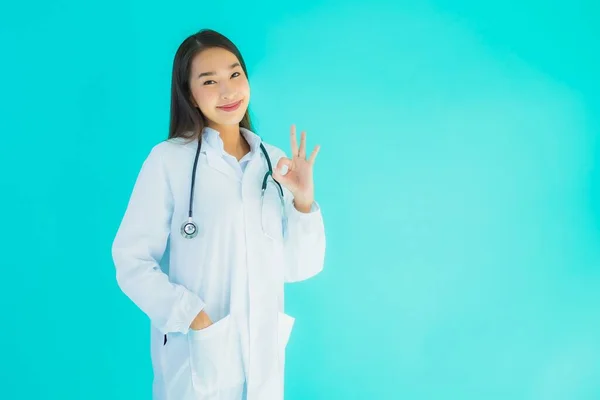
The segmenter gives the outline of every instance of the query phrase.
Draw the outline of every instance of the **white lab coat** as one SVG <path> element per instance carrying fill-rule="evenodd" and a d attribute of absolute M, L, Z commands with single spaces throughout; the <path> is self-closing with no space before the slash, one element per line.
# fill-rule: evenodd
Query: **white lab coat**
<path fill-rule="evenodd" d="M 325 236 L 321 211 L 316 201 L 310 213 L 301 213 L 293 207 L 291 194 L 284 186 L 287 223 L 283 220 L 277 186 L 270 179 L 262 207 L 260 202 L 261 186 L 268 165 L 259 147 L 261 139 L 249 130 L 241 129 L 252 149 L 243 174 L 225 161 L 218 132 L 206 127 L 203 133 L 203 144 L 198 162 L 193 206 L 194 220 L 199 228 L 198 237 L 186 240 L 180 233 L 181 224 L 187 220 L 192 168 L 197 142 L 177 138 L 164 141 L 154 146 L 143 164 L 136 181 L 127 207 L 113 243 L 112 251 L 118 286 L 151 320 L 151 356 L 154 374 L 153 400 L 282 400 L 283 393 L 285 349 L 296 319 L 284 312 L 284 283 L 304 280 L 318 274 L 324 266 Z M 197 332 L 188 328 L 192 320 L 204 308 L 214 324 Z M 274 168 L 284 151 L 264 143 Z"/>

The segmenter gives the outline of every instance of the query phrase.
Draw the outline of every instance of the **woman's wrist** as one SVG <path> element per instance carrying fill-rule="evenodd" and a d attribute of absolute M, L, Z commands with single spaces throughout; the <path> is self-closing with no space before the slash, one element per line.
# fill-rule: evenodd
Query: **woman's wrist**
<path fill-rule="evenodd" d="M 200 330 L 205 328 L 211 325 L 212 323 L 207 313 L 206 312 L 202 310 L 191 323 L 190 328 L 194 330 Z"/>

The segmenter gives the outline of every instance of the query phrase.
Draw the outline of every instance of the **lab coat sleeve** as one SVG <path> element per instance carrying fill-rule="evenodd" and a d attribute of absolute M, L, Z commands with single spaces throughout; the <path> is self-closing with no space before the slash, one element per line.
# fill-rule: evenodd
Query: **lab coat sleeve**
<path fill-rule="evenodd" d="M 161 270 L 159 264 L 165 250 L 170 232 L 170 225 L 173 207 L 173 200 L 161 153 L 165 148 L 158 145 L 153 148 L 143 164 L 135 182 L 126 210 L 112 245 L 112 255 L 115 267 L 117 283 L 126 296 L 134 302 L 149 318 L 152 324 L 163 333 L 180 332 L 186 334 L 192 321 L 205 305 L 203 300 L 182 285 L 170 282 L 168 275 Z"/>
<path fill-rule="evenodd" d="M 285 282 L 296 282 L 308 279 L 323 271 L 326 243 L 323 217 L 319 205 L 315 200 L 311 209 L 307 214 L 296 209 L 293 203 L 293 195 L 289 190 L 283 187 L 285 195 L 285 203 L 287 220 L 284 238 L 284 247 L 285 263 L 284 278 Z"/>

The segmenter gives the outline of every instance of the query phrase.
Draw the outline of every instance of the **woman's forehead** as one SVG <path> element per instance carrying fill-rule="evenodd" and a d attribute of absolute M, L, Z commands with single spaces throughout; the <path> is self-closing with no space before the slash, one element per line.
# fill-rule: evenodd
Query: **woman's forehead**
<path fill-rule="evenodd" d="M 231 69 L 234 64 L 239 64 L 239 61 L 235 55 L 226 49 L 218 48 L 211 48 L 202 51 L 193 58 L 192 63 L 192 71 L 200 73 L 205 72 L 216 72 L 223 69 Z"/>

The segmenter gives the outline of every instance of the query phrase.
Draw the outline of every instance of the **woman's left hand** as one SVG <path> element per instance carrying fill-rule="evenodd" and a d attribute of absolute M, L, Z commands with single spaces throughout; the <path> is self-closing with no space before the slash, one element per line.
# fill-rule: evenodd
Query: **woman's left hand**
<path fill-rule="evenodd" d="M 319 145 L 316 146 L 307 160 L 306 155 L 306 132 L 302 131 L 300 143 L 300 147 L 298 149 L 295 125 L 292 125 L 290 135 L 292 158 L 282 157 L 277 164 L 273 172 L 273 178 L 289 190 L 293 194 L 294 200 L 294 205 L 300 212 L 309 212 L 314 201 L 313 167 L 318 153 L 320 149 Z M 287 166 L 287 173 L 283 176 L 281 172 L 283 166 Z"/>

